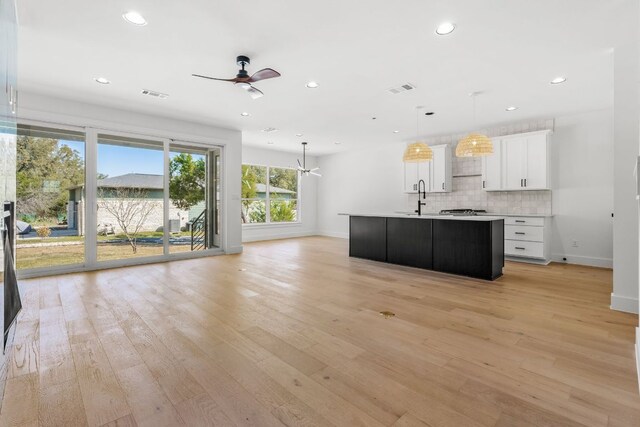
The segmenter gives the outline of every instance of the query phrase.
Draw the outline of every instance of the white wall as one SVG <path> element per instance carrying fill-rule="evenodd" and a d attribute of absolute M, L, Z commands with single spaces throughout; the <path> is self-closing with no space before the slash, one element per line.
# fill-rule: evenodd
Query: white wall
<path fill-rule="evenodd" d="M 318 162 L 324 176 L 318 185 L 318 230 L 320 234 L 348 238 L 348 217 L 336 215 L 340 213 L 381 213 L 407 210 L 407 196 L 403 192 L 404 168 L 402 160 L 405 144 L 401 143 L 395 143 L 380 147 L 374 147 L 364 150 L 353 150 L 331 155 L 319 157 Z"/>
<path fill-rule="evenodd" d="M 613 163 L 612 124 L 612 110 L 603 110 L 555 118 L 555 131 L 551 140 L 551 173 L 555 180 L 553 194 L 552 210 L 554 215 L 553 253 L 560 259 L 566 255 L 569 262 L 591 265 L 611 266 L 612 256 Z M 344 216 L 337 216 L 338 212 L 382 212 L 405 211 L 414 208 L 411 197 L 402 193 L 404 172 L 402 158 L 405 144 L 390 144 L 385 147 L 373 147 L 365 151 L 356 150 L 320 157 L 318 162 L 324 174 L 318 188 L 318 230 L 321 234 L 346 238 L 348 234 L 348 219 Z M 578 248 L 570 247 L 573 240 L 578 240 Z"/>
<path fill-rule="evenodd" d="M 316 234 L 317 218 L 317 190 L 318 182 L 324 179 L 324 177 L 308 176 L 302 176 L 300 182 L 299 211 L 300 222 L 291 224 L 268 224 L 256 225 L 250 224 L 242 226 L 242 242 L 305 236 Z M 296 168 L 298 158 L 302 159 L 302 153 L 293 153 L 242 146 L 242 163 L 247 164 L 281 167 Z M 317 162 L 315 157 L 307 155 L 306 159 L 308 168 L 316 168 Z"/>
<path fill-rule="evenodd" d="M 57 124 L 88 127 L 164 138 L 179 139 L 184 141 L 222 146 L 225 163 L 223 173 L 224 186 L 222 199 L 224 208 L 223 227 L 224 231 L 222 246 L 227 253 L 234 253 L 242 251 L 242 233 L 240 219 L 241 163 L 241 132 L 237 131 L 171 119 L 166 117 L 153 116 L 72 101 L 54 98 L 28 93 L 21 93 L 18 115 L 19 120 L 33 120 Z"/>
<path fill-rule="evenodd" d="M 552 204 L 553 212 L 553 232 L 552 255 L 554 260 L 561 261 L 566 256 L 567 262 L 612 268 L 613 264 L 613 219 L 611 215 L 613 211 L 613 111 L 608 109 L 566 116 L 558 117 L 555 122 L 555 130 L 550 148 L 551 171 L 553 178 Z M 577 241 L 577 247 L 572 247 L 573 241 Z"/>

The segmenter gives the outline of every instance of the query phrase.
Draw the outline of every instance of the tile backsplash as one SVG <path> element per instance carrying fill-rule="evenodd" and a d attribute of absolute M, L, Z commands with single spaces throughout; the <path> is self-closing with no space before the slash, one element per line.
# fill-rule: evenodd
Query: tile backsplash
<path fill-rule="evenodd" d="M 474 209 L 483 209 L 490 213 L 513 214 L 533 214 L 552 215 L 552 194 L 550 190 L 538 191 L 521 191 L 489 192 L 482 190 L 481 164 L 481 158 L 458 158 L 453 153 L 452 160 L 453 184 L 453 191 L 449 193 L 427 193 L 426 204 L 423 208 L 425 212 L 438 212 L 443 209 L 469 208 Z M 548 129 L 553 129 L 554 120 L 541 120 L 533 122 L 514 124 L 481 130 L 489 136 L 496 136 Z M 465 135 L 461 134 L 430 138 L 425 141 L 431 145 L 448 144 L 452 145 L 452 152 L 455 153 L 455 143 Z M 417 194 L 408 194 L 408 210 L 416 210 L 417 202 Z"/>

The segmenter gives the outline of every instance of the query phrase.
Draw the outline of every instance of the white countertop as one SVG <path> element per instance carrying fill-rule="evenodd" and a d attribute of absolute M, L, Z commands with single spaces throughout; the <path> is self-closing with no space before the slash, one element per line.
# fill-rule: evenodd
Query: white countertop
<path fill-rule="evenodd" d="M 428 213 L 418 216 L 417 214 L 401 213 L 338 213 L 338 215 L 374 217 L 397 218 L 426 219 L 452 220 L 473 221 L 486 221 L 503 220 L 502 216 L 479 215 L 475 216 L 471 215 L 466 216 L 454 215 L 444 215 Z"/>
<path fill-rule="evenodd" d="M 553 217 L 553 215 L 545 214 L 522 214 L 490 213 L 481 213 L 477 215 L 488 216 L 510 217 L 528 217 L 545 218 L 549 218 Z"/>

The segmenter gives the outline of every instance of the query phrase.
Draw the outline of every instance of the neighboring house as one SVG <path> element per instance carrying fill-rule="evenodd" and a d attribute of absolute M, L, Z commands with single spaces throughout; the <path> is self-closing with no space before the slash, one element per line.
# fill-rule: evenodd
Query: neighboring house
<path fill-rule="evenodd" d="M 162 208 L 164 184 L 162 175 L 130 173 L 123 175 L 101 179 L 97 180 L 98 196 L 97 223 L 100 230 L 113 230 L 117 233 L 121 231 L 116 218 L 100 206 L 104 203 L 108 203 L 110 198 L 115 198 L 119 189 L 143 189 L 146 193 L 145 200 L 155 204 L 141 231 L 157 231 L 163 226 L 163 206 Z M 77 230 L 79 235 L 84 234 L 84 186 L 77 186 L 69 189 L 69 201 L 67 207 L 67 215 L 68 229 Z M 196 218 L 205 209 L 205 202 L 202 201 L 187 211 L 176 208 L 174 204 L 170 202 L 169 215 L 171 231 L 178 231 L 190 221 Z M 271 187 L 272 198 L 275 192 L 280 199 L 291 199 L 295 197 L 295 192 L 277 187 Z M 266 198 L 266 184 L 256 184 L 257 193 L 256 198 L 262 199 Z"/>
<path fill-rule="evenodd" d="M 146 195 L 143 201 L 153 204 L 152 209 L 142 227 L 142 231 L 159 231 L 163 225 L 163 196 L 164 184 L 162 175 L 129 173 L 124 175 L 99 179 L 97 183 L 98 196 L 97 222 L 99 231 L 105 229 L 109 230 L 113 229 L 116 233 L 121 231 L 115 217 L 105 209 L 100 207 L 117 197 L 118 191 L 122 189 L 143 189 Z M 68 229 L 77 229 L 79 235 L 84 233 L 84 186 L 78 186 L 69 189 L 69 200 L 67 208 Z M 189 211 L 176 208 L 174 204 L 170 202 L 169 209 L 169 218 L 172 231 L 179 231 L 181 227 L 185 227 L 187 222 L 201 213 L 204 208 L 204 202 L 195 206 Z M 132 198 L 130 203 L 137 202 Z"/>

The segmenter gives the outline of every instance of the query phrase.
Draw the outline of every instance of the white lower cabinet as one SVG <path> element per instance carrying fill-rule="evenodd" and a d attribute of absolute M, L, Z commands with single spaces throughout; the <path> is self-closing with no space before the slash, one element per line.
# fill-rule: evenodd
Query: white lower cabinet
<path fill-rule="evenodd" d="M 533 217 L 521 216 L 515 217 L 505 217 L 505 226 L 504 233 L 505 245 L 504 249 L 506 257 L 521 261 L 547 264 L 550 260 L 551 226 L 551 217 Z"/>

